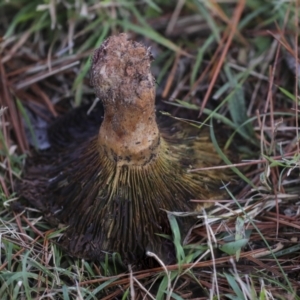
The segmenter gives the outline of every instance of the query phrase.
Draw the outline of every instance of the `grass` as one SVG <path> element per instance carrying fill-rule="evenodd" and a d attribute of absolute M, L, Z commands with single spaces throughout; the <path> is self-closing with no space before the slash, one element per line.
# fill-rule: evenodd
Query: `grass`
<path fill-rule="evenodd" d="M 299 212 L 300 190 L 299 111 L 298 44 L 299 8 L 296 1 L 218 1 L 178 0 L 176 4 L 162 0 L 128 1 L 41 1 L 12 0 L 0 2 L 1 100 L 0 163 L 0 246 L 0 299 L 193 299 L 265 299 L 300 299 L 300 216 Z M 227 187 L 233 198 L 216 203 L 212 209 L 199 216 L 199 223 L 188 238 L 182 237 L 174 215 L 168 215 L 173 232 L 172 238 L 176 248 L 177 265 L 165 266 L 153 253 L 149 253 L 160 265 L 156 268 L 136 271 L 132 266 L 123 266 L 117 254 L 114 261 L 90 262 L 69 257 L 55 244 L 55 239 L 59 237 L 62 229 L 49 228 L 39 213 L 32 208 L 21 209 L 19 214 L 13 213 L 8 207 L 18 199 L 15 189 L 30 148 L 28 140 L 33 139 L 38 146 L 42 146 L 39 135 L 43 136 L 43 124 L 72 107 L 77 106 L 88 99 L 93 100 L 94 96 L 87 79 L 92 51 L 109 35 L 124 31 L 130 33 L 131 37 L 150 45 L 155 57 L 153 71 L 158 83 L 158 98 L 165 100 L 164 109 L 175 116 L 183 115 L 197 121 L 196 126 L 211 126 L 211 135 L 217 149 L 218 145 L 213 129 L 226 126 L 232 134 L 228 139 L 228 144 L 235 142 L 242 160 L 232 166 L 230 159 L 220 152 L 224 162 L 223 168 L 231 165 L 246 185 L 239 193 L 234 193 Z"/>

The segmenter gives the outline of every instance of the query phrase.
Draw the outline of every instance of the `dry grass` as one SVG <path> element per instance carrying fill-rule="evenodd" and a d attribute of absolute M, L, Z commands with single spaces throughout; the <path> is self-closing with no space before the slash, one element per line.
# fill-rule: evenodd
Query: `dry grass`
<path fill-rule="evenodd" d="M 296 1 L 218 1 L 178 0 L 175 6 L 164 1 L 56 1 L 47 2 L 19 0 L 0 2 L 0 54 L 1 101 L 0 164 L 1 197 L 0 208 L 0 299 L 193 299 L 300 299 L 300 176 L 298 71 L 299 8 Z M 226 126 L 232 133 L 228 140 L 229 145 L 234 140 L 242 160 L 234 165 L 220 152 L 225 164 L 219 168 L 233 167 L 246 185 L 240 192 L 232 194 L 232 198 L 216 203 L 213 209 L 199 216 L 199 223 L 188 238 L 188 244 L 183 245 L 175 217 L 169 216 L 175 234 L 173 240 L 176 247 L 177 265 L 166 266 L 159 262 L 160 267 L 147 270 L 133 271 L 131 266 L 121 267 L 116 254 L 115 262 L 89 262 L 68 257 L 53 242 L 61 231 L 49 227 L 34 209 L 28 208 L 17 214 L 11 212 L 9 205 L 17 199 L 15 184 L 21 176 L 24 162 L 32 146 L 45 147 L 45 127 L 54 117 L 83 102 L 95 100 L 88 81 L 89 55 L 108 35 L 124 31 L 129 32 L 131 37 L 150 45 L 155 58 L 153 71 L 158 83 L 158 96 L 161 107 L 176 116 L 183 116 L 212 126 L 211 135 L 218 150 L 213 127 Z M 155 258 L 155 253 L 148 253 Z"/>

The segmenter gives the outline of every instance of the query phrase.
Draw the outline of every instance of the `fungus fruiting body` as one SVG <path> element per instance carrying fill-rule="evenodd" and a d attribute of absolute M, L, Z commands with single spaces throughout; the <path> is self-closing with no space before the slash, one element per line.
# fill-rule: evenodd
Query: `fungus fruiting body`
<path fill-rule="evenodd" d="M 155 109 L 155 82 L 150 71 L 151 55 L 150 50 L 138 43 L 128 40 L 125 34 L 109 37 L 96 52 L 92 59 L 91 82 L 101 103 L 88 115 L 86 106 L 73 110 L 53 123 L 49 129 L 50 148 L 34 155 L 28 159 L 23 180 L 19 188 L 20 195 L 41 211 L 50 224 L 56 225 L 61 224 L 68 226 L 59 241 L 62 246 L 71 255 L 88 259 L 102 259 L 106 253 L 119 252 L 124 260 L 130 262 L 143 258 L 147 250 L 154 251 L 161 259 L 166 259 L 163 238 L 156 234 L 170 232 L 166 211 L 173 212 L 200 212 L 204 204 L 189 201 L 193 199 L 205 199 L 208 207 L 212 201 L 224 197 L 223 183 L 230 180 L 229 172 L 214 170 L 198 172 L 189 172 L 190 169 L 218 165 L 221 161 L 210 139 L 208 134 L 188 124 L 163 116 L 157 117 Z M 180 217 L 180 224 L 185 232 L 195 220 L 193 217 Z"/>

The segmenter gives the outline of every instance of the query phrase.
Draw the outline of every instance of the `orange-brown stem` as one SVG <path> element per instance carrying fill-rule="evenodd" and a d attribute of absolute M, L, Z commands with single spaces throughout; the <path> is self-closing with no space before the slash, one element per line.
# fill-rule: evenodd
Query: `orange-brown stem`
<path fill-rule="evenodd" d="M 128 41 L 126 33 L 118 36 L 110 38 L 94 53 L 91 78 L 98 97 L 102 100 L 105 110 L 105 116 L 99 132 L 99 146 L 105 151 L 109 158 L 113 159 L 120 165 L 145 165 L 156 157 L 159 150 L 160 136 L 155 117 L 155 83 L 150 70 L 150 65 L 152 58 L 150 51 L 142 45 L 132 41 Z"/>
<path fill-rule="evenodd" d="M 156 155 L 159 149 L 160 137 L 152 107 L 148 107 L 144 108 L 131 104 L 123 107 L 120 112 L 117 107 L 109 105 L 105 106 L 105 116 L 99 132 L 99 143 L 109 157 L 116 161 L 121 165 L 125 164 L 132 165 L 143 165 L 152 160 Z"/>

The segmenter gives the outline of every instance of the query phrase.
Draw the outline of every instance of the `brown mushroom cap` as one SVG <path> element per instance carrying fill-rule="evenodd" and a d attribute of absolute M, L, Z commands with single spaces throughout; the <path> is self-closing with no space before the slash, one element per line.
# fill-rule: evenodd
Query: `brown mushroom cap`
<path fill-rule="evenodd" d="M 91 79 L 97 95 L 102 101 L 90 115 L 86 115 L 87 107 L 82 107 L 62 117 L 49 128 L 51 147 L 46 151 L 34 155 L 28 159 L 24 179 L 20 186 L 19 193 L 33 205 L 42 211 L 46 219 L 55 226 L 62 223 L 68 226 L 59 242 L 71 255 L 88 259 L 101 259 L 108 253 L 119 252 L 125 262 L 135 262 L 143 258 L 147 250 L 153 251 L 168 263 L 169 256 L 165 240 L 157 233 L 170 233 L 170 228 L 166 212 L 189 212 L 190 216 L 178 218 L 184 235 L 195 221 L 192 216 L 200 213 L 202 208 L 211 205 L 214 200 L 224 198 L 223 182 L 227 183 L 234 177 L 229 170 L 213 170 L 190 173 L 189 169 L 219 165 L 221 161 L 210 139 L 208 131 L 199 129 L 168 117 L 156 118 L 155 112 L 154 81 L 149 69 L 152 57 L 148 49 L 135 42 L 128 41 L 125 34 L 109 38 L 95 53 L 92 60 Z M 202 203 L 190 202 L 191 199 L 206 200 Z"/>

